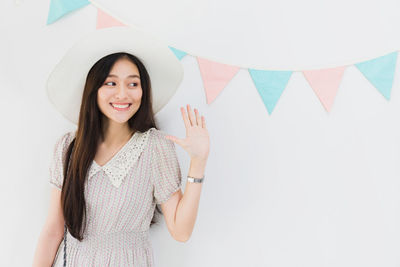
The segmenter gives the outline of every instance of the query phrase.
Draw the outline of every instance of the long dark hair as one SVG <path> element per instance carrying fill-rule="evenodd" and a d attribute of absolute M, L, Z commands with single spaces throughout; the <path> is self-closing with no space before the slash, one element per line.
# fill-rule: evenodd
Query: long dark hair
<path fill-rule="evenodd" d="M 66 225 L 71 235 L 82 242 L 84 232 L 86 227 L 86 203 L 84 193 L 84 186 L 87 172 L 94 158 L 96 152 L 99 139 L 103 137 L 102 116 L 104 116 L 98 107 L 97 102 L 97 96 L 98 90 L 103 84 L 111 69 L 117 60 L 121 58 L 126 58 L 132 61 L 138 68 L 141 82 L 142 92 L 141 105 L 137 111 L 128 121 L 129 126 L 132 131 L 144 132 L 153 127 L 157 129 L 152 108 L 151 85 L 149 75 L 142 62 L 136 56 L 123 52 L 106 55 L 95 63 L 89 71 L 86 80 L 84 88 L 79 116 L 78 126 L 75 137 L 69 146 L 67 152 L 63 170 L 64 177 L 61 195 L 61 204 Z M 157 204 L 150 226 L 157 222 L 157 213 L 162 214 Z"/>

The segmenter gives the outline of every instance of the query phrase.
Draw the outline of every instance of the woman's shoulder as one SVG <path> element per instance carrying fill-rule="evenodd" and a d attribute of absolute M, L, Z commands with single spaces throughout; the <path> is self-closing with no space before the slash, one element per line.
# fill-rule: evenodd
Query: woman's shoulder
<path fill-rule="evenodd" d="M 66 141 L 69 143 L 75 138 L 76 132 L 74 129 L 73 131 L 69 131 L 65 133 L 64 133 L 63 137 L 65 140 Z"/>
<path fill-rule="evenodd" d="M 149 133 L 152 137 L 153 141 L 160 142 L 164 141 L 164 140 L 168 141 L 169 140 L 164 137 L 168 134 L 163 131 L 154 127 L 153 127 L 149 129 Z"/>
<path fill-rule="evenodd" d="M 67 131 L 58 137 L 56 141 L 55 147 L 62 150 L 64 148 L 72 142 L 75 137 L 76 131 Z"/>
<path fill-rule="evenodd" d="M 174 148 L 175 145 L 173 141 L 167 138 L 166 138 L 169 134 L 163 131 L 164 130 L 157 129 L 153 127 L 149 130 L 150 132 L 150 137 L 153 148 L 157 147 L 160 148 L 166 148 L 170 149 Z"/>

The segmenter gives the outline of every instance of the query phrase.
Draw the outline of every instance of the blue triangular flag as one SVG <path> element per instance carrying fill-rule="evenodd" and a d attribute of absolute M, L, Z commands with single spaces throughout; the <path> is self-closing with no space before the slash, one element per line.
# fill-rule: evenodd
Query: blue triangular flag
<path fill-rule="evenodd" d="M 187 53 L 177 49 L 170 46 L 169 47 L 178 59 L 181 60 Z"/>
<path fill-rule="evenodd" d="M 386 55 L 367 61 L 356 64 L 355 65 L 372 84 L 382 93 L 384 97 L 388 100 L 390 99 L 391 90 L 393 83 L 394 76 L 396 63 L 397 59 L 397 51 Z"/>
<path fill-rule="evenodd" d="M 50 7 L 47 21 L 47 25 L 48 25 L 54 22 L 63 16 L 68 13 L 91 3 L 87 0 L 51 0 L 50 5 Z"/>
<path fill-rule="evenodd" d="M 260 95 L 270 115 L 271 114 L 275 106 L 286 86 L 290 78 L 292 71 L 268 71 L 262 70 L 248 69 L 249 72 Z"/>

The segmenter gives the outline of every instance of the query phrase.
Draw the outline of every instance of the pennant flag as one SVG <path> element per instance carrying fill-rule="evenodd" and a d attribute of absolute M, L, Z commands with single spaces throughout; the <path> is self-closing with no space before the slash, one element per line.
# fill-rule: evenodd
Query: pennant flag
<path fill-rule="evenodd" d="M 317 70 L 302 71 L 305 77 L 316 94 L 327 111 L 329 112 L 331 109 L 341 81 L 346 67 L 345 66 L 341 67 Z"/>
<path fill-rule="evenodd" d="M 50 5 L 49 13 L 48 14 L 47 25 L 48 25 L 54 22 L 66 14 L 71 12 L 91 3 L 87 0 L 51 0 Z"/>
<path fill-rule="evenodd" d="M 181 60 L 187 53 L 177 49 L 170 46 L 169 47 L 178 59 Z"/>
<path fill-rule="evenodd" d="M 202 77 L 207 100 L 207 104 L 209 104 L 215 100 L 215 99 L 225 87 L 234 76 L 235 76 L 239 69 L 239 67 L 228 65 L 221 63 L 215 62 L 197 57 L 198 62 L 200 71 Z"/>
<path fill-rule="evenodd" d="M 117 20 L 101 10 L 101 9 L 98 8 L 97 16 L 97 20 L 96 29 L 100 29 L 109 27 L 118 26 L 126 26 L 126 25 Z"/>
<path fill-rule="evenodd" d="M 397 51 L 386 55 L 367 61 L 356 64 L 355 65 L 372 84 L 382 93 L 384 97 L 388 100 L 390 99 L 391 90 L 393 83 L 396 62 L 397 60 Z"/>
<path fill-rule="evenodd" d="M 275 106 L 286 86 L 290 78 L 292 71 L 268 71 L 262 70 L 248 69 L 250 74 L 257 89 L 270 115 L 271 114 Z"/>

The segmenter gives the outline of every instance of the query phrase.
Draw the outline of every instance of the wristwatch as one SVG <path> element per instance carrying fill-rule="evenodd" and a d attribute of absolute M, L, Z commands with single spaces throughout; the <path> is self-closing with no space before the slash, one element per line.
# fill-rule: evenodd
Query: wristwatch
<path fill-rule="evenodd" d="M 187 177 L 187 181 L 193 183 L 202 183 L 204 179 L 204 175 L 203 178 L 195 178 L 188 176 Z"/>

